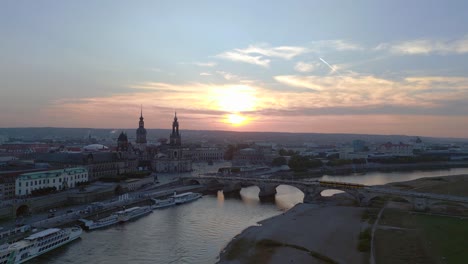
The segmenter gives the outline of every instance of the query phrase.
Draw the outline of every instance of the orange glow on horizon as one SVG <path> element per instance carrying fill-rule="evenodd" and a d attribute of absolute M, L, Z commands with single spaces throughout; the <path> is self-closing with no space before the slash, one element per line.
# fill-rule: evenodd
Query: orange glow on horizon
<path fill-rule="evenodd" d="M 224 120 L 222 121 L 225 123 L 229 124 L 233 126 L 241 126 L 247 124 L 249 120 L 248 118 L 239 114 L 230 114 L 226 115 Z"/>

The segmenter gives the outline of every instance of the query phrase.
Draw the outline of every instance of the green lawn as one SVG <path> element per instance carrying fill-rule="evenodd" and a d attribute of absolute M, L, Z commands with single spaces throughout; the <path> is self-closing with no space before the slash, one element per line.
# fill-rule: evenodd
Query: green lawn
<path fill-rule="evenodd" d="M 382 230 L 376 233 L 376 238 L 379 245 L 376 250 L 383 249 L 376 255 L 384 259 L 393 257 L 399 260 L 394 263 L 404 263 L 406 262 L 423 263 L 427 261 L 418 262 L 408 257 L 417 255 L 419 260 L 430 259 L 436 263 L 468 263 L 468 220 L 454 217 L 437 216 L 413 213 L 391 209 L 386 209 L 383 214 L 379 224 L 382 225 L 399 227 L 409 229 L 396 231 L 386 230 Z"/>
<path fill-rule="evenodd" d="M 418 227 L 422 230 L 423 242 L 428 251 L 434 254 L 434 258 L 438 260 L 445 258 L 447 263 L 467 263 L 468 259 L 468 220 L 451 217 L 420 215 L 413 215 Z"/>

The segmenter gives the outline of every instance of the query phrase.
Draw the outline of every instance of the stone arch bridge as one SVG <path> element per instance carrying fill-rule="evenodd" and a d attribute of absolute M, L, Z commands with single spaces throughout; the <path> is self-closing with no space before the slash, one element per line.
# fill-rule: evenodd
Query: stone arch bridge
<path fill-rule="evenodd" d="M 181 178 L 185 184 L 198 184 L 203 185 L 210 189 L 222 190 L 226 193 L 233 192 L 239 192 L 243 187 L 256 186 L 260 189 L 259 198 L 267 197 L 276 195 L 276 188 L 280 185 L 287 185 L 295 187 L 304 193 L 304 203 L 308 203 L 312 202 L 321 196 L 322 191 L 332 189 L 343 191 L 353 197 L 359 205 L 366 206 L 374 199 L 380 197 L 396 197 L 405 200 L 411 204 L 415 210 L 423 211 L 430 208 L 435 205 L 439 204 L 448 203 L 460 205 L 468 208 L 468 197 L 445 195 L 398 190 L 397 189 L 342 182 L 320 181 L 305 181 L 277 179 L 270 179 L 247 177 L 204 176 L 189 176 Z"/>

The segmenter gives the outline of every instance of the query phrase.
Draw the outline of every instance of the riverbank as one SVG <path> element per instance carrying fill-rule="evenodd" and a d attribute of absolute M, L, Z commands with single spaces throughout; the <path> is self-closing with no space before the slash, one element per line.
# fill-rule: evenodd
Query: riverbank
<path fill-rule="evenodd" d="M 291 172 L 295 177 L 300 178 L 320 177 L 324 175 L 328 175 L 339 176 L 361 174 L 376 172 L 388 173 L 395 172 L 427 171 L 438 170 L 445 170 L 461 168 L 468 168 L 468 163 L 464 161 L 446 161 L 444 162 L 436 162 L 414 163 L 406 163 L 388 164 L 378 163 L 356 164 L 351 164 L 340 166 L 324 166 L 317 169 L 309 170 L 306 172 Z M 286 177 L 290 177 L 293 175 L 285 175 L 279 174 L 277 178 Z"/>
<path fill-rule="evenodd" d="M 305 204 L 301 203 L 281 215 L 259 222 L 260 226 L 249 227 L 233 239 L 221 254 L 219 263 L 225 264 L 244 263 L 363 263 L 369 256 L 357 250 L 359 235 L 361 231 L 361 219 L 363 208 L 324 204 Z"/>
<path fill-rule="evenodd" d="M 373 221 L 363 217 L 366 213 L 367 208 L 337 205 L 344 202 L 344 195 L 336 195 L 316 204 L 299 204 L 281 215 L 259 222 L 260 226 L 249 227 L 233 239 L 221 253 L 219 263 L 225 264 L 244 263 L 368 263 L 369 254 L 358 252 L 359 238 L 362 232 L 366 230 Z M 459 249 L 461 245 L 465 245 L 468 229 L 459 227 L 466 225 L 466 218 L 435 215 L 441 213 L 463 215 L 461 209 L 452 205 L 443 205 L 437 212 L 415 213 L 401 208 L 409 208 L 404 204 L 397 202 L 390 202 L 390 207 L 383 212 L 382 220 L 376 228 L 375 242 L 376 252 L 375 256 L 379 263 L 424 263 L 429 260 L 446 259 L 459 260 L 466 257 Z M 386 184 L 399 189 L 463 196 L 468 196 L 468 174 L 438 177 L 428 177 L 414 180 Z M 449 248 L 453 248 L 461 252 L 454 252 Z"/>

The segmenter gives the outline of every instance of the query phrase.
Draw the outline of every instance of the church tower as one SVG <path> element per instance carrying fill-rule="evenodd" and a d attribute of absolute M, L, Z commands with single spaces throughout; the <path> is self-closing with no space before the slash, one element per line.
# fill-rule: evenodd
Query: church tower
<path fill-rule="evenodd" d="M 177 115 L 175 112 L 174 120 L 172 126 L 172 132 L 170 136 L 170 141 L 169 146 L 170 144 L 169 151 L 169 155 L 170 159 L 175 160 L 180 160 L 182 157 L 181 136 L 179 132 L 179 125 L 177 117 Z M 179 172 L 179 169 L 175 170 Z"/>
<path fill-rule="evenodd" d="M 181 146 L 181 136 L 179 132 L 179 125 L 177 115 L 175 112 L 174 120 L 172 126 L 172 132 L 170 136 L 170 145 L 173 146 Z"/>
<path fill-rule="evenodd" d="M 136 141 L 137 145 L 141 148 L 143 148 L 145 147 L 147 142 L 146 138 L 147 132 L 145 128 L 144 127 L 144 119 L 142 115 L 142 107 L 141 109 L 141 113 L 139 121 L 139 126 L 137 130 L 136 131 Z"/>

